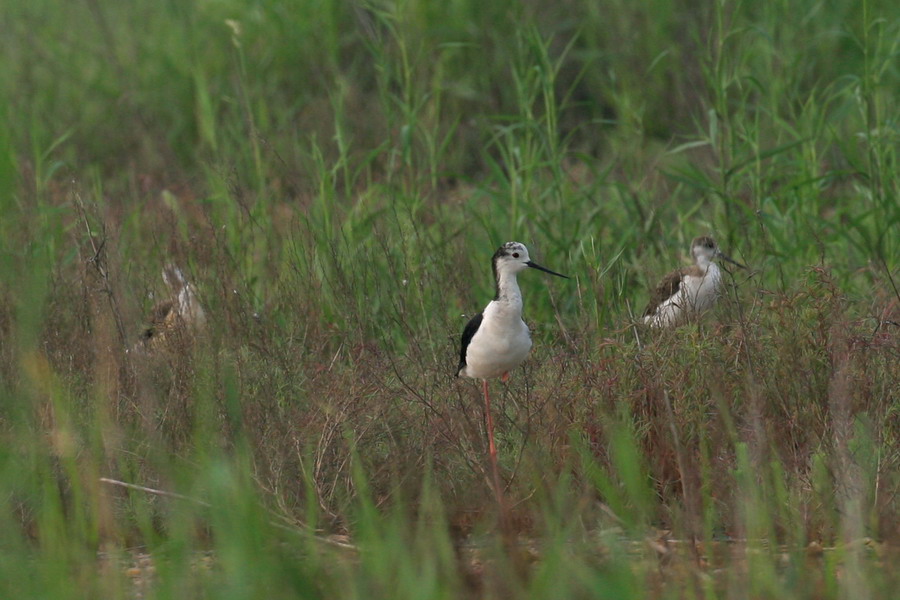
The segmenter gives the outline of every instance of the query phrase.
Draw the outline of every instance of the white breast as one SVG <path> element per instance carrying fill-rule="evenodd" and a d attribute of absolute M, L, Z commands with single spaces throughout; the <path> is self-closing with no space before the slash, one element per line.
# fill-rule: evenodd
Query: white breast
<path fill-rule="evenodd" d="M 499 377 L 515 368 L 525 360 L 532 346 L 529 329 L 521 317 L 521 308 L 505 302 L 492 301 L 484 310 L 482 323 L 470 342 L 466 354 L 466 368 L 460 373 L 471 378 L 486 379 Z"/>
<path fill-rule="evenodd" d="M 721 273 L 716 263 L 710 263 L 705 271 L 698 268 L 687 273 L 682 277 L 678 292 L 658 306 L 655 313 L 644 318 L 644 322 L 653 327 L 667 327 L 679 325 L 688 319 L 691 315 L 695 315 L 712 308 L 717 300 L 721 283 Z"/>
<path fill-rule="evenodd" d="M 682 297 L 688 311 L 698 313 L 710 309 L 715 303 L 717 299 L 721 282 L 721 273 L 716 263 L 710 263 L 705 274 L 689 274 L 684 277 L 682 283 Z"/>

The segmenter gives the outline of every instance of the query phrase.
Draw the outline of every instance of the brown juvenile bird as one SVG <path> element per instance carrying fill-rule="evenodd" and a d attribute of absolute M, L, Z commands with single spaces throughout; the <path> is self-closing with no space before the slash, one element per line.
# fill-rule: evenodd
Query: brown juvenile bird
<path fill-rule="evenodd" d="M 707 310 L 715 304 L 721 289 L 721 272 L 714 259 L 722 259 L 732 263 L 741 268 L 746 268 L 721 252 L 713 238 L 708 236 L 694 238 L 691 244 L 691 251 L 695 262 L 693 266 L 679 268 L 666 275 L 657 286 L 643 315 L 643 322 L 651 327 L 675 327 Z"/>
<path fill-rule="evenodd" d="M 151 311 L 149 323 L 140 336 L 144 348 L 155 350 L 163 348 L 184 348 L 193 334 L 203 329 L 206 323 L 206 315 L 198 299 L 193 285 L 187 280 L 182 272 L 177 266 L 170 264 L 162 270 L 162 277 L 170 291 L 170 297 L 157 303 Z"/>

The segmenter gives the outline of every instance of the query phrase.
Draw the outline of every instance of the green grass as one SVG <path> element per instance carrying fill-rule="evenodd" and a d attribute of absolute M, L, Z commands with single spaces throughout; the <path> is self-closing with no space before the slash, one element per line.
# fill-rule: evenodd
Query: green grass
<path fill-rule="evenodd" d="M 346 2 L 303 0 L 140 3 L 0 1 L 0 99 L 0 498 L 0 588 L 4 597 L 175 598 L 889 598 L 897 588 L 900 509 L 900 128 L 900 11 L 895 2 L 512 2 Z M 538 262 L 573 277 L 567 282 L 529 273 L 521 277 L 536 348 L 508 386 L 492 382 L 502 473 L 511 505 L 511 532 L 502 536 L 490 487 L 478 385 L 453 378 L 459 332 L 492 295 L 488 259 L 500 242 L 524 241 Z M 702 323 L 655 334 L 632 327 L 659 275 L 684 261 L 690 238 L 709 233 L 749 269 L 729 276 L 726 297 Z M 134 350 L 146 313 L 165 292 L 159 273 L 169 261 L 181 266 L 197 286 L 211 324 L 200 340 L 148 355 Z M 147 487 L 173 496 L 101 482 L 101 477 Z"/>

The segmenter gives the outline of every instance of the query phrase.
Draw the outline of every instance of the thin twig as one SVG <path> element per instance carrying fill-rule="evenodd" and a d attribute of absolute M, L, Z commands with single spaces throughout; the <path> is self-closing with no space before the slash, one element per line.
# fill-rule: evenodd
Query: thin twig
<path fill-rule="evenodd" d="M 207 507 L 211 507 L 212 505 L 204 501 L 177 493 L 156 489 L 103 477 L 98 480 L 104 483 L 145 492 L 151 494 L 174 498 L 189 501 Z"/>
<path fill-rule="evenodd" d="M 306 535 L 319 542 L 346 549 L 358 550 L 357 546 L 349 543 L 315 535 L 309 527 L 266 509 L 272 516 L 287 522 L 287 524 L 273 519 L 269 521 L 270 525 L 283 530 Z M 211 504 L 193 497 L 121 481 L 101 476 L 100 482 L 156 495 L 188 501 L 209 508 L 213 508 Z"/>
<path fill-rule="evenodd" d="M 643 345 L 640 337 L 636 319 L 633 312 L 630 301 L 626 298 L 626 308 L 628 312 L 630 327 L 632 329 L 633 333 L 639 353 L 643 351 Z"/>
<path fill-rule="evenodd" d="M 86 261 L 94 267 L 103 282 L 103 289 L 110 307 L 123 349 L 128 346 L 127 337 L 123 319 L 110 281 L 109 270 L 104 266 L 103 255 L 107 240 L 105 223 L 100 218 L 100 225 L 102 232 L 102 238 L 98 244 L 91 230 L 86 206 L 81 196 L 77 190 L 72 190 L 72 197 L 79 212 L 94 255 Z"/>
<path fill-rule="evenodd" d="M 895 294 L 898 300 L 900 300 L 900 290 L 898 290 L 898 287 L 884 258 L 880 256 L 881 262 L 883 267 Z"/>

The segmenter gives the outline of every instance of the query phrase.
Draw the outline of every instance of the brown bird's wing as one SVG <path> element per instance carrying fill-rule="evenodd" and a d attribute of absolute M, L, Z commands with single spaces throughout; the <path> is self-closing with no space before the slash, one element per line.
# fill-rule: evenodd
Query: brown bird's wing
<path fill-rule="evenodd" d="M 174 301 L 170 300 L 164 300 L 155 305 L 151 312 L 149 324 L 145 329 L 142 335 L 143 339 L 148 340 L 159 335 L 169 326 L 172 319 L 174 306 Z"/>
<path fill-rule="evenodd" d="M 653 315 L 658 310 L 659 306 L 678 292 L 684 275 L 687 268 L 680 268 L 666 275 L 660 282 L 652 294 L 648 305 L 643 314 L 644 317 Z"/>

